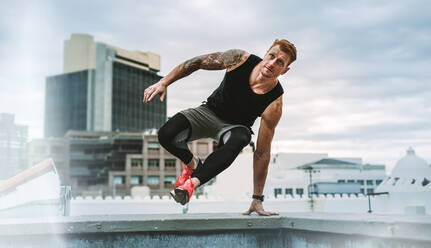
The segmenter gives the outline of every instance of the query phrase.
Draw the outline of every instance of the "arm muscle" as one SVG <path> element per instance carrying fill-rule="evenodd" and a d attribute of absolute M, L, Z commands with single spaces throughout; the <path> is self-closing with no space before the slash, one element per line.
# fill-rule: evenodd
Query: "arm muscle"
<path fill-rule="evenodd" d="M 263 191 L 266 179 L 268 166 L 269 164 L 271 148 L 271 143 L 274 135 L 275 129 L 281 117 L 282 111 L 282 98 L 281 96 L 270 105 L 269 105 L 262 115 L 261 124 L 259 130 L 256 150 L 254 154 L 253 164 L 253 168 L 254 194 L 261 195 Z"/>

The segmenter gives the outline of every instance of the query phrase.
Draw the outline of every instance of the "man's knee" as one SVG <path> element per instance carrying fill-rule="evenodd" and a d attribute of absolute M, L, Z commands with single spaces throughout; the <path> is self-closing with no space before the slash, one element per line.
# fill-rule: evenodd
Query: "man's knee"
<path fill-rule="evenodd" d="M 249 144 L 251 140 L 251 135 L 250 131 L 244 128 L 240 127 L 230 130 L 232 131 L 231 139 L 233 139 L 234 143 L 238 145 L 241 149 Z"/>
<path fill-rule="evenodd" d="M 251 140 L 251 136 L 250 132 L 248 132 L 244 134 L 241 139 L 241 143 L 243 147 L 247 146 L 250 142 Z"/>
<path fill-rule="evenodd" d="M 190 130 L 190 124 L 186 117 L 180 113 L 178 113 L 175 115 L 164 124 L 158 131 L 158 135 L 159 143 L 165 146 L 169 145 L 172 141 L 176 142 L 176 138 L 180 133 L 180 136 L 187 135 L 190 133 L 183 131 L 185 130 Z M 182 138 L 184 137 L 179 137 Z"/>
<path fill-rule="evenodd" d="M 170 140 L 168 129 L 167 130 L 166 125 L 163 125 L 158 131 L 158 139 L 160 144 L 165 147 L 165 145 L 169 143 L 169 138 Z"/>

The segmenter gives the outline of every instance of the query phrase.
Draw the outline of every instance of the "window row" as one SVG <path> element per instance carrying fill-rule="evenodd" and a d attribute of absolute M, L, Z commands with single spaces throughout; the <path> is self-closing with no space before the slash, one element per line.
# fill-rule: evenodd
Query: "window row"
<path fill-rule="evenodd" d="M 346 180 L 341 179 L 336 182 L 341 183 L 358 183 L 363 186 L 365 181 L 366 185 L 374 185 L 378 186 L 383 180 L 354 180 L 352 179 Z"/>
<path fill-rule="evenodd" d="M 276 197 L 279 195 L 283 195 L 282 188 L 274 188 L 274 196 Z M 285 188 L 285 195 L 289 195 L 293 196 L 294 189 L 292 188 Z M 302 196 L 304 193 L 304 189 L 302 188 L 296 188 L 295 191 L 296 195 L 298 195 Z M 366 190 L 366 194 L 370 194 L 374 193 L 374 189 L 371 188 Z M 361 194 L 365 194 L 365 189 L 361 188 L 360 191 Z M 325 193 L 324 195 L 326 195 Z"/>
<path fill-rule="evenodd" d="M 130 176 L 130 184 L 133 185 L 142 185 L 144 176 Z M 160 183 L 160 176 L 148 176 L 147 179 L 147 184 L 150 185 L 159 185 Z M 117 185 L 125 184 L 126 182 L 126 177 L 124 176 L 114 176 L 113 181 L 114 184 Z M 171 184 L 175 184 L 176 178 L 175 176 L 165 176 L 164 179 L 164 184 Z"/>
<path fill-rule="evenodd" d="M 275 188 L 274 191 L 274 196 L 277 197 L 277 195 L 282 195 L 282 188 Z M 304 189 L 302 188 L 296 188 L 295 191 L 296 194 L 299 195 L 303 195 L 304 193 Z M 285 194 L 288 195 L 293 195 L 293 188 L 285 188 Z"/>
<path fill-rule="evenodd" d="M 160 160 L 158 159 L 148 159 L 148 168 L 159 168 L 160 162 Z M 143 166 L 143 160 L 141 159 L 132 159 L 131 162 L 131 166 L 134 168 L 142 168 Z M 176 164 L 176 159 L 166 159 L 164 160 L 165 168 L 175 168 Z"/>

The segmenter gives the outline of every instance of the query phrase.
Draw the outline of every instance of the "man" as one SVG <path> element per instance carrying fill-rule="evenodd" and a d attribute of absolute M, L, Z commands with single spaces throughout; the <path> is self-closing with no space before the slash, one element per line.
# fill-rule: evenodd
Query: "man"
<path fill-rule="evenodd" d="M 261 119 L 256 148 L 253 158 L 253 171 L 254 193 L 250 209 L 243 214 L 256 212 L 260 215 L 278 215 L 278 213 L 265 211 L 262 204 L 263 200 L 263 191 L 270 159 L 271 142 L 274 135 L 275 128 L 282 114 L 282 99 L 283 89 L 277 78 L 287 72 L 291 63 L 296 60 L 296 47 L 287 40 L 275 40 L 263 59 L 241 50 L 234 49 L 195 57 L 177 66 L 165 77 L 145 90 L 143 102 L 150 102 L 156 95 L 160 95 L 160 102 L 165 98 L 167 86 L 199 69 L 210 70 L 227 70 L 221 85 L 208 97 L 207 102 L 198 107 L 182 111 L 171 118 L 159 129 L 158 135 L 160 144 L 183 162 L 183 169 L 174 186 L 174 190 L 171 194 L 175 200 L 183 205 L 189 201 L 196 187 L 202 185 L 230 166 L 239 153 L 250 141 L 252 132 L 251 127 L 259 115 Z M 208 156 L 204 163 L 190 152 L 186 142 L 208 137 L 212 138 L 218 142 L 218 149 Z"/>

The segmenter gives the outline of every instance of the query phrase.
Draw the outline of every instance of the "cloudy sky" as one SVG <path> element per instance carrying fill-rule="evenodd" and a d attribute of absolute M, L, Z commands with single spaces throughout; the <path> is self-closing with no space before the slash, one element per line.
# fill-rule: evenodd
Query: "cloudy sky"
<path fill-rule="evenodd" d="M 293 42 L 298 50 L 298 59 L 280 80 L 285 88 L 283 116 L 276 131 L 273 151 L 327 153 L 334 157 L 362 157 L 365 163 L 385 164 L 389 172 L 411 145 L 417 154 L 431 163 L 431 9 L 431 1 L 223 1 L 219 0 L 181 1 L 18 1 L 3 2 L 0 12 L 0 112 L 14 113 L 17 123 L 28 125 L 30 139 L 43 137 L 44 85 L 46 76 L 62 73 L 63 43 L 73 33 L 85 33 L 93 35 L 96 40 L 130 50 L 152 51 L 161 55 L 162 61 L 161 75 L 165 75 L 176 65 L 193 56 L 237 47 L 262 56 L 275 38 L 285 38 Z M 221 71 L 198 71 L 189 77 L 178 81 L 169 88 L 168 114 L 172 115 L 181 109 L 197 106 L 218 86 L 223 75 Z M 253 128 L 258 129 L 259 119 Z"/>

